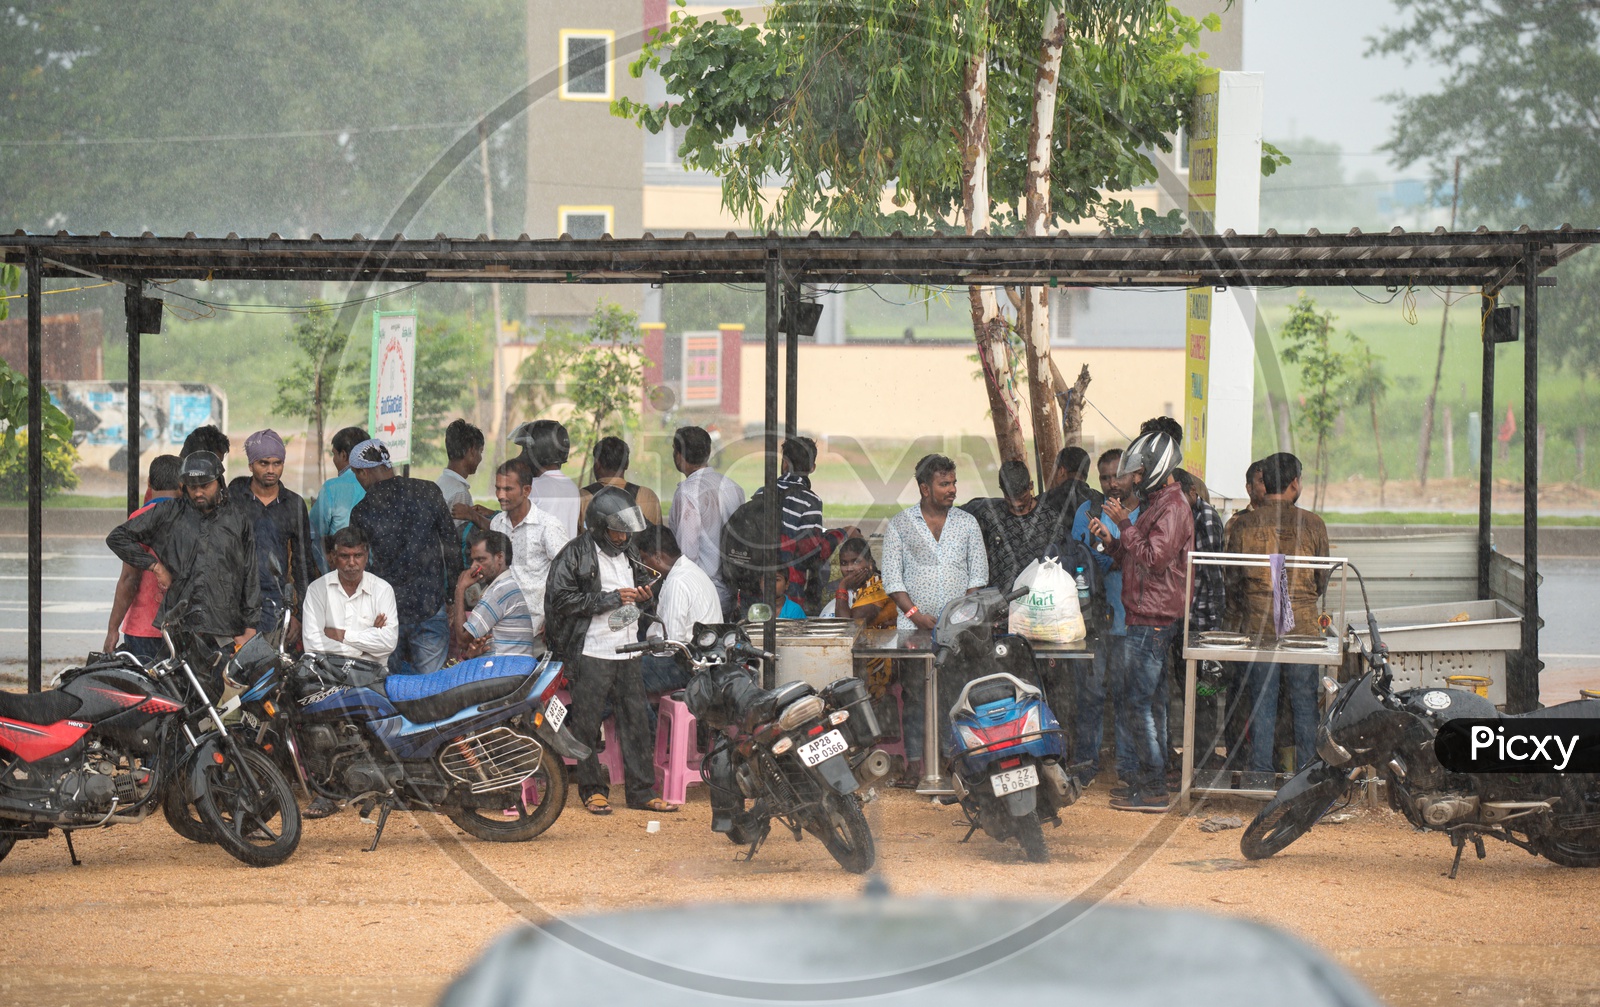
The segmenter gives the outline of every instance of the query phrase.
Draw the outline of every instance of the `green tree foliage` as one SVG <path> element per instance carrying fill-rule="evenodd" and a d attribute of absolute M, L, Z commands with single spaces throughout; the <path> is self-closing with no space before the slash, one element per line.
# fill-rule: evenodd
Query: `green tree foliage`
<path fill-rule="evenodd" d="M 1436 190 L 1448 204 L 1454 156 L 1462 155 L 1461 216 L 1467 225 L 1555 227 L 1568 222 L 1580 228 L 1600 225 L 1600 81 L 1600 7 L 1589 0 L 1396 0 L 1404 23 L 1375 39 L 1370 52 L 1434 64 L 1442 70 L 1440 87 L 1428 93 L 1398 95 L 1393 137 L 1386 146 L 1401 167 L 1421 162 L 1430 166 Z M 1557 270 L 1558 286 L 1541 297 L 1541 341 L 1548 362 L 1569 364 L 1590 375 L 1600 375 L 1600 261 L 1591 250 Z"/>
<path fill-rule="evenodd" d="M 524 0 L 470 0 L 444 5 L 414 0 L 369 4 L 328 4 L 302 0 L 208 2 L 36 0 L 7 6 L 0 22 L 0 202 L 8 229 L 220 234 L 375 235 L 426 168 L 477 118 L 527 82 Z M 470 167 L 452 177 L 405 228 L 408 233 L 476 234 L 484 230 L 482 176 Z M 494 180 L 499 232 L 522 231 L 525 128 L 519 119 L 494 137 L 496 162 L 517 166 Z"/>
<path fill-rule="evenodd" d="M 1321 510 L 1324 498 L 1328 472 L 1327 443 L 1344 405 L 1349 364 L 1345 354 L 1334 348 L 1332 336 L 1334 317 L 1331 312 L 1319 313 L 1313 299 L 1302 293 L 1280 331 L 1280 356 L 1283 362 L 1299 367 L 1302 400 L 1296 422 L 1315 443 L 1312 467 L 1315 477 L 1312 509 Z"/>
<path fill-rule="evenodd" d="M 27 497 L 28 399 L 29 383 L 25 375 L 0 360 L 0 455 L 0 499 L 19 500 Z M 45 495 L 77 486 L 78 479 L 74 469 L 78 456 L 72 441 L 73 423 L 46 395 L 42 403 L 42 426 L 44 435 L 43 478 Z"/>
<path fill-rule="evenodd" d="M 991 194 L 996 204 L 994 232 L 1015 231 L 1019 226 L 1036 55 L 1046 0 L 874 0 L 781 0 L 766 6 L 764 26 L 746 25 L 734 11 L 718 22 L 678 11 L 632 68 L 637 77 L 648 66 L 661 72 L 670 100 L 657 108 L 622 98 L 613 107 L 654 133 L 670 125 L 684 129 L 679 155 L 687 166 L 719 175 L 727 208 L 759 229 L 924 233 L 956 230 L 962 182 L 961 97 L 967 59 L 979 43 L 987 50 Z M 1170 149 L 1170 135 L 1183 123 L 1203 61 L 1200 23 L 1154 0 L 1067 0 L 1068 31 L 1050 165 L 1053 215 L 1064 221 L 1094 219 L 1125 225 L 1141 221 L 1133 209 L 1105 194 L 1155 181 L 1156 168 L 1146 152 Z M 879 208 L 884 191 L 892 193 L 893 212 Z M 762 191 L 777 182 L 779 195 L 770 204 Z"/>
<path fill-rule="evenodd" d="M 1387 478 L 1379 419 L 1379 409 L 1387 395 L 1391 384 L 1383 360 L 1364 339 L 1352 335 L 1350 339 L 1352 346 L 1346 357 L 1350 373 L 1347 390 L 1354 405 L 1367 405 L 1377 454 L 1379 489 L 1379 507 L 1385 506 L 1385 490 Z"/>
<path fill-rule="evenodd" d="M 601 302 L 583 332 L 574 332 L 559 324 L 547 324 L 534 351 L 519 364 L 516 384 L 511 393 L 518 414 L 528 419 L 549 417 L 559 401 L 571 406 L 564 420 L 575 453 L 581 453 L 584 459 L 579 481 L 584 483 L 595 445 L 607 435 L 627 436 L 638 424 L 638 405 L 642 395 L 644 359 L 638 341 L 638 316 L 613 303 Z"/>
<path fill-rule="evenodd" d="M 15 290 L 20 283 L 20 267 L 12 264 L 0 264 L 0 320 L 6 319 L 9 315 L 9 309 L 10 301 L 3 296 L 6 291 Z"/>
<path fill-rule="evenodd" d="M 325 432 L 327 417 L 339 400 L 337 385 L 341 374 L 341 362 L 348 340 L 348 333 L 335 324 L 336 316 L 319 302 L 290 332 L 289 339 L 299 354 L 290 372 L 278 380 L 275 411 L 289 415 L 306 418 L 311 424 L 318 451 L 318 486 L 326 477 L 324 464 L 326 439 Z"/>
<path fill-rule="evenodd" d="M 412 464 L 438 464 L 446 459 L 442 433 L 449 422 L 474 405 L 476 384 L 487 374 L 490 352 L 484 344 L 481 324 L 459 316 L 424 314 L 418 318 L 413 394 Z M 355 353 L 346 365 L 346 379 L 352 384 L 352 402 L 364 413 L 370 408 L 370 341 L 362 352 Z"/>

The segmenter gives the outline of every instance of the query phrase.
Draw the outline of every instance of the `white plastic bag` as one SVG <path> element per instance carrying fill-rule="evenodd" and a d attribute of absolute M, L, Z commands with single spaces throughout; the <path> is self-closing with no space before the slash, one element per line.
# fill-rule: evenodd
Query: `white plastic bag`
<path fill-rule="evenodd" d="M 1018 576 L 1012 588 L 1029 586 L 1029 593 L 1009 605 L 1009 632 L 1037 641 L 1052 643 L 1069 643 L 1083 640 L 1086 636 L 1086 626 L 1080 609 L 1076 582 L 1054 558 L 1033 561 Z"/>

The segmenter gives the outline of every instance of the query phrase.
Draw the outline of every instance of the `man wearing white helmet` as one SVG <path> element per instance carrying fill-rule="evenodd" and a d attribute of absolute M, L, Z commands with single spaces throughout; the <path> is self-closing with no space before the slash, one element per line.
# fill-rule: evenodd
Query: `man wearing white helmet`
<path fill-rule="evenodd" d="M 567 463 L 570 455 L 570 437 L 564 425 L 554 420 L 542 419 L 523 424 L 514 431 L 511 439 L 523 449 L 523 457 L 533 467 L 534 477 L 529 495 L 539 510 L 560 520 L 569 540 L 578 535 L 582 510 L 581 491 L 573 480 L 561 472 L 561 466 Z"/>
<path fill-rule="evenodd" d="M 1138 767 L 1135 779 L 1123 781 L 1126 791 L 1113 791 L 1112 808 L 1159 813 L 1170 808 L 1165 772 L 1165 748 L 1158 731 L 1154 707 L 1166 657 L 1180 626 L 1185 607 L 1185 557 L 1193 549 L 1194 523 L 1188 500 L 1171 474 L 1181 463 L 1181 426 L 1175 438 L 1170 428 L 1178 425 L 1167 417 L 1161 423 L 1150 422 L 1124 453 L 1117 472 L 1140 498 L 1138 522 L 1134 523 L 1122 501 L 1106 498 L 1103 517 L 1116 525 L 1121 535 L 1114 537 L 1100 520 L 1092 520 L 1089 528 L 1123 569 L 1122 600 L 1126 614 L 1127 636 L 1123 638 L 1123 694 L 1118 701 L 1118 715 L 1132 741 Z"/>

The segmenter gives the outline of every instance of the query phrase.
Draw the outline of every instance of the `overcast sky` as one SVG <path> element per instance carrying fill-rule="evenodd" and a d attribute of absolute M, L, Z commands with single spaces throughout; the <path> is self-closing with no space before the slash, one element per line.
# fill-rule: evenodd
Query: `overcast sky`
<path fill-rule="evenodd" d="M 1401 20 L 1390 0 L 1241 0 L 1245 5 L 1244 69 L 1265 73 L 1264 137 L 1293 153 L 1286 141 L 1297 136 L 1337 142 L 1346 154 L 1345 164 L 1351 174 L 1369 170 L 1380 178 L 1425 177 L 1425 169 L 1418 164 L 1402 172 L 1391 165 L 1386 155 L 1369 154 L 1388 139 L 1393 117 L 1392 107 L 1380 97 L 1395 90 L 1418 92 L 1430 90 L 1439 76 L 1431 65 L 1406 66 L 1399 59 L 1366 57 L 1367 39 Z"/>

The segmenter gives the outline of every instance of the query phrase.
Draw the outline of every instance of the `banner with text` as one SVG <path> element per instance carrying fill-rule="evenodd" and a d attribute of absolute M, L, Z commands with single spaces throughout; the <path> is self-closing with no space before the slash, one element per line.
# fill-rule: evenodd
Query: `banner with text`
<path fill-rule="evenodd" d="M 415 374 L 416 315 L 411 312 L 374 312 L 374 322 L 370 380 L 368 429 L 372 436 L 382 439 L 389 449 L 391 460 L 395 465 L 408 464 L 410 460 Z"/>

